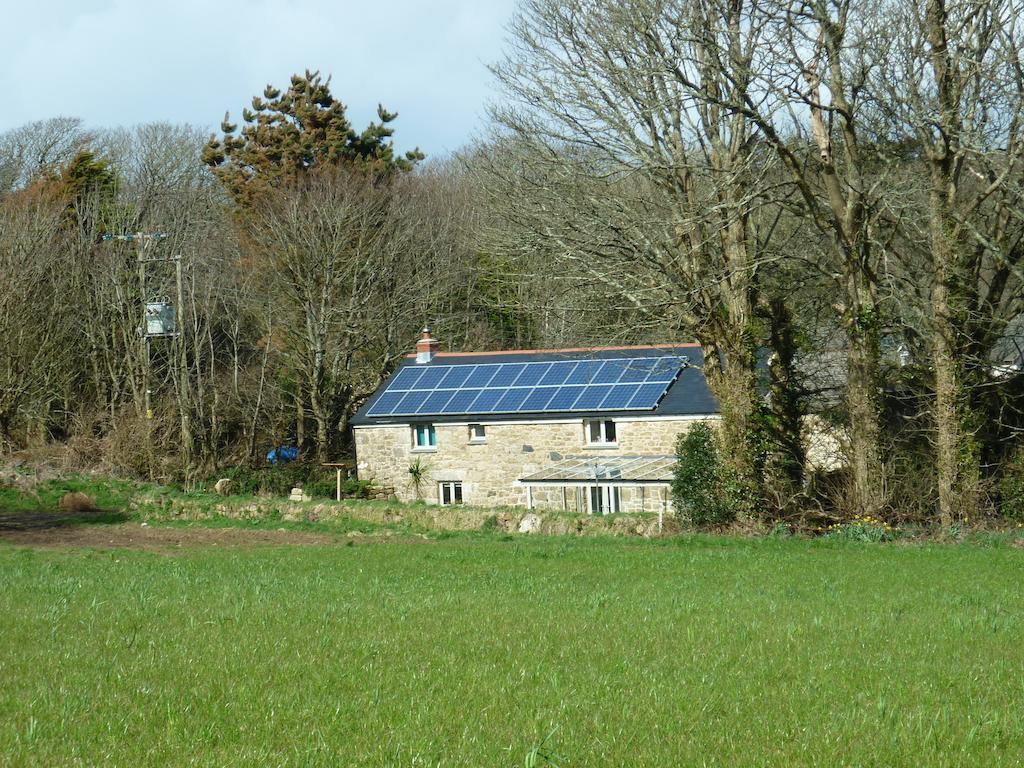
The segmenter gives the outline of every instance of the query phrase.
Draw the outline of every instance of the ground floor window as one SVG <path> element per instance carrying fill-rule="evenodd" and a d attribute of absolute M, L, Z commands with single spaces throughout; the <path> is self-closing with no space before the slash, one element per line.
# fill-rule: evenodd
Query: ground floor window
<path fill-rule="evenodd" d="M 442 505 L 462 504 L 463 500 L 462 481 L 448 481 L 439 483 L 439 500 Z"/>
<path fill-rule="evenodd" d="M 589 490 L 589 512 L 592 514 L 609 514 L 619 512 L 619 488 L 611 486 L 592 486 Z"/>

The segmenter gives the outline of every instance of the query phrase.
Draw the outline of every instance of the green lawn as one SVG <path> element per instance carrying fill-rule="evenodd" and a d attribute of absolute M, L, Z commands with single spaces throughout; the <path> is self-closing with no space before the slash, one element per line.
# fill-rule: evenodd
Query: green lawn
<path fill-rule="evenodd" d="M 842 544 L 825 542 L 688 538 L 670 542 L 605 539 L 506 539 L 482 536 L 329 547 L 197 548 L 175 556 L 123 550 L 39 551 L 0 544 L 0 763 L 7 765 L 230 765 L 519 766 L 555 764 L 567 766 L 811 765 L 1015 765 L 1024 759 L 1024 552 L 1007 547 Z"/>

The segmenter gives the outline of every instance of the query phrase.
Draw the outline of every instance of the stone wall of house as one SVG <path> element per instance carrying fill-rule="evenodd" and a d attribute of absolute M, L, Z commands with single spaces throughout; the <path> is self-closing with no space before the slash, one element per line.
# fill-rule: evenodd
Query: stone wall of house
<path fill-rule="evenodd" d="M 817 415 L 809 415 L 804 418 L 804 439 L 808 471 L 830 473 L 843 469 L 847 464 L 847 452 L 848 438 L 845 430 L 829 423 Z"/>
<path fill-rule="evenodd" d="M 464 503 L 479 506 L 522 506 L 527 504 L 527 490 L 515 481 L 564 458 L 586 456 L 656 455 L 674 454 L 676 437 L 695 423 L 694 419 L 616 420 L 617 445 L 596 447 L 588 446 L 582 419 L 569 422 L 491 423 L 485 421 L 486 441 L 471 442 L 468 424 L 436 424 L 436 450 L 414 450 L 410 425 L 357 427 L 354 431 L 359 478 L 393 488 L 398 498 L 405 501 L 420 499 L 436 503 L 439 495 L 439 482 L 461 481 Z M 639 489 L 630 487 L 620 490 L 620 511 L 657 511 L 664 506 L 663 492 L 656 488 Z M 533 504 L 539 509 L 563 509 L 562 486 L 549 488 L 534 488 Z M 566 509 L 579 512 L 574 488 L 566 491 Z M 416 462 L 422 468 L 423 480 L 416 488 L 409 470 Z"/>

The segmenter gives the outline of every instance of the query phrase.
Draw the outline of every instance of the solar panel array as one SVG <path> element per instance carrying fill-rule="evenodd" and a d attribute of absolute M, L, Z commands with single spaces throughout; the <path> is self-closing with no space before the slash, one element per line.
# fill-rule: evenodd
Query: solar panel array
<path fill-rule="evenodd" d="M 653 409 L 686 364 L 685 358 L 665 356 L 597 360 L 471 364 L 432 366 L 406 365 L 396 374 L 368 411 L 367 416 L 399 416 L 633 410 Z"/>

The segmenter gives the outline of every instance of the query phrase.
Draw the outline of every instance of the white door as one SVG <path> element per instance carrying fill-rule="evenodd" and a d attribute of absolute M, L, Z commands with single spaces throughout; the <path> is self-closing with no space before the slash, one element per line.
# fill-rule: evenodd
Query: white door
<path fill-rule="evenodd" d="M 618 487 L 608 486 L 591 486 L 589 489 L 589 512 L 592 514 L 609 514 L 619 512 L 619 491 Z"/>

